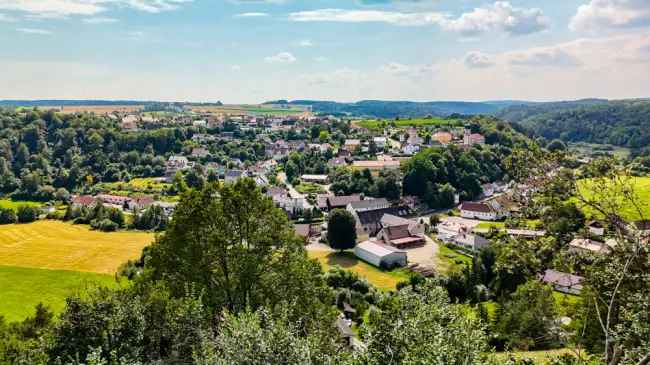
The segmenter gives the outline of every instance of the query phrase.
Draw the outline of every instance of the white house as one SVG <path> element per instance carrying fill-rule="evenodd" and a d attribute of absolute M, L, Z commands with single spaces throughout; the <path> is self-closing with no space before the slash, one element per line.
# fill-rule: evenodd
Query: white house
<path fill-rule="evenodd" d="M 394 248 L 371 240 L 369 240 L 358 244 L 354 250 L 355 255 L 362 260 L 367 262 L 375 266 L 385 268 L 390 268 L 406 266 L 407 262 L 407 253 Z"/>
<path fill-rule="evenodd" d="M 615 244 L 615 241 L 600 242 L 593 240 L 581 238 L 574 238 L 569 244 L 569 252 L 606 254 L 610 252 Z"/>
<path fill-rule="evenodd" d="M 385 137 L 375 137 L 374 136 L 373 141 L 377 147 L 377 148 L 382 149 L 384 149 L 386 146 L 387 138 Z"/>
<path fill-rule="evenodd" d="M 473 234 L 461 233 L 453 238 L 453 242 L 457 245 L 470 249 L 474 251 L 477 251 L 486 246 L 490 244 L 490 241 L 478 235 Z"/>
<path fill-rule="evenodd" d="M 497 212 L 493 207 L 488 204 L 480 202 L 463 202 L 460 208 L 461 217 L 471 219 L 475 219 L 493 221 L 499 219 Z"/>
<path fill-rule="evenodd" d="M 402 152 L 407 155 L 412 155 L 420 151 L 420 146 L 416 144 L 412 144 L 408 143 L 402 148 Z"/>

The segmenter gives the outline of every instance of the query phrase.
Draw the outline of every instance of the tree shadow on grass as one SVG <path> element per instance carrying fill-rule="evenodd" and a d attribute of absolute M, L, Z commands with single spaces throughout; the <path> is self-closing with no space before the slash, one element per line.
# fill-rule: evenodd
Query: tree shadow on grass
<path fill-rule="evenodd" d="M 331 253 L 326 256 L 327 264 L 331 266 L 335 266 L 337 265 L 343 268 L 348 268 L 353 267 L 358 264 L 359 260 L 352 252 L 345 251 L 343 252 L 337 252 Z"/>

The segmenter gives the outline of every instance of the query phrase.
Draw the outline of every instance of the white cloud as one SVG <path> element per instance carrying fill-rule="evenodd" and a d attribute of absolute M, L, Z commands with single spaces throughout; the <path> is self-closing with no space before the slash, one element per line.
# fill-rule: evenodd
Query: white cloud
<path fill-rule="evenodd" d="M 591 0 L 586 4 L 582 5 L 578 8 L 577 12 L 570 22 L 569 29 L 576 31 L 594 31 L 611 28 L 626 28 L 642 26 L 650 26 L 650 2 L 647 0 Z"/>
<path fill-rule="evenodd" d="M 298 46 L 303 47 L 312 47 L 314 45 L 312 41 L 307 39 L 306 40 L 302 40 L 298 42 Z"/>
<path fill-rule="evenodd" d="M 541 31 L 549 27 L 549 19 L 543 15 L 542 9 L 532 8 L 528 9 L 513 7 L 508 1 L 498 1 L 493 4 L 462 14 L 456 18 L 442 12 L 402 12 L 378 10 L 359 10 L 325 9 L 289 13 L 289 19 L 298 22 L 339 22 L 350 23 L 379 22 L 402 26 L 417 26 L 436 25 L 447 31 L 454 31 L 466 36 L 475 36 L 490 31 L 501 31 L 513 35 L 522 35 Z"/>
<path fill-rule="evenodd" d="M 17 28 L 16 31 L 28 34 L 41 35 L 51 35 L 52 33 L 51 31 L 43 29 L 35 28 Z"/>
<path fill-rule="evenodd" d="M 265 61 L 269 63 L 293 63 L 297 61 L 296 57 L 292 54 L 288 52 L 281 52 L 277 54 L 272 56 L 265 57 Z"/>
<path fill-rule="evenodd" d="M 237 72 L 242 70 L 240 69 L 242 69 L 240 65 L 232 65 L 230 68 L 231 70 Z"/>
<path fill-rule="evenodd" d="M 93 17 L 92 18 L 88 18 L 81 20 L 85 23 L 90 24 L 107 24 L 119 22 L 119 19 L 107 17 Z"/>
<path fill-rule="evenodd" d="M 289 14 L 289 19 L 298 22 L 316 22 L 314 21 L 329 22 L 360 23 L 365 22 L 380 22 L 404 26 L 415 26 L 440 24 L 444 19 L 445 15 L 437 12 L 417 13 L 406 13 L 375 10 L 354 10 L 332 9 L 321 9 L 317 10 L 296 12 Z"/>
<path fill-rule="evenodd" d="M 232 17 L 239 18 L 255 18 L 266 17 L 270 15 L 268 13 L 258 12 L 249 12 L 245 13 L 236 14 Z"/>
<path fill-rule="evenodd" d="M 465 36 L 475 36 L 489 31 L 498 30 L 505 32 L 512 35 L 520 35 L 533 33 L 541 31 L 547 28 L 549 24 L 549 20 L 543 14 L 542 10 L 537 8 L 526 9 L 513 7 L 508 1 L 498 1 L 493 4 L 480 8 L 476 8 L 470 12 L 462 14 L 459 18 L 446 21 L 442 24 L 445 29 L 456 31 Z"/>
<path fill-rule="evenodd" d="M 494 65 L 495 64 L 490 55 L 477 51 L 473 51 L 466 54 L 464 61 L 465 65 L 470 68 L 486 68 Z"/>
<path fill-rule="evenodd" d="M 185 3 L 191 2 L 193 0 L 0 0 L 0 9 L 27 13 L 32 16 L 49 18 L 56 17 L 63 17 L 75 15 L 84 15 L 88 16 L 97 14 L 106 11 L 109 6 L 120 7 L 127 7 L 151 13 L 157 13 L 176 9 L 180 6 Z"/>

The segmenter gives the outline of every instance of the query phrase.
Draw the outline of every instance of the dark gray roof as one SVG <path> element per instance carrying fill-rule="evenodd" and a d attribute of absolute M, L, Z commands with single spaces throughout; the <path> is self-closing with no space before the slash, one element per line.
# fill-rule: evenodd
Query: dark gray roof
<path fill-rule="evenodd" d="M 386 205 L 389 204 L 386 198 L 380 198 L 378 199 L 366 199 L 353 202 L 350 203 L 351 207 L 356 210 L 361 209 L 369 209 L 378 208 Z"/>
<path fill-rule="evenodd" d="M 379 223 L 382 217 L 386 214 L 390 214 L 396 216 L 404 216 L 408 214 L 408 208 L 402 207 L 390 207 L 386 208 L 357 212 L 357 215 L 361 224 L 366 225 L 364 224 Z"/>

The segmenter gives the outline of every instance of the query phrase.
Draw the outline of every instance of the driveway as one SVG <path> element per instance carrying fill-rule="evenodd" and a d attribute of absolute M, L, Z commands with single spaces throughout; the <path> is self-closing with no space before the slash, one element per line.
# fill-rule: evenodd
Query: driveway
<path fill-rule="evenodd" d="M 461 225 L 468 228 L 468 230 L 471 230 L 480 224 L 483 221 L 473 219 L 469 219 L 455 216 L 450 216 L 452 217 L 441 217 L 441 222 L 448 222 L 453 225 Z"/>
<path fill-rule="evenodd" d="M 436 268 L 436 259 L 438 251 L 438 244 L 434 242 L 431 238 L 425 235 L 426 243 L 425 245 L 420 247 L 407 249 L 403 249 L 403 251 L 407 252 L 408 262 L 411 263 L 416 263 L 422 266 L 430 268 Z"/>

